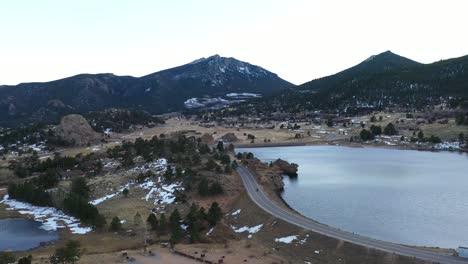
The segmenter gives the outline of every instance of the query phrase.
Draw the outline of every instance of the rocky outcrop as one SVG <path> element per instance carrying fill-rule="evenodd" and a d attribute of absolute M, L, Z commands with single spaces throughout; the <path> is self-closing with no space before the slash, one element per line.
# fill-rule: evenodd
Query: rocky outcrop
<path fill-rule="evenodd" d="M 280 192 L 284 190 L 283 174 L 278 167 L 274 167 L 270 166 L 259 160 L 254 158 L 255 159 L 250 159 L 244 160 L 247 162 L 247 166 L 250 171 L 254 173 L 258 182 L 264 186 L 270 188 L 276 192 Z"/>
<path fill-rule="evenodd" d="M 98 143 L 102 140 L 103 136 L 93 130 L 86 119 L 80 115 L 67 115 L 61 119 L 60 124 L 55 128 L 56 135 L 68 143 L 72 145 L 82 146 L 90 144 L 94 144 Z"/>
<path fill-rule="evenodd" d="M 276 173 L 272 173 L 270 176 L 275 190 L 280 192 L 284 190 L 284 185 L 283 176 L 280 174 Z"/>
<path fill-rule="evenodd" d="M 226 143 L 232 143 L 238 141 L 238 140 L 237 136 L 234 133 L 230 132 L 232 133 L 227 133 L 220 138 L 220 140 Z"/>
<path fill-rule="evenodd" d="M 290 163 L 286 161 L 281 159 L 277 159 L 277 160 L 273 162 L 273 165 L 278 167 L 283 173 L 289 176 L 297 176 L 298 166 L 298 165 L 294 163 Z"/>

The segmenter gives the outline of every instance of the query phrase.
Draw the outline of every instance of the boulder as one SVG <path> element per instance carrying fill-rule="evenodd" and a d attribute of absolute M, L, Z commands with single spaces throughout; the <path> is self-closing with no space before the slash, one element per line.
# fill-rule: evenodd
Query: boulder
<path fill-rule="evenodd" d="M 283 173 L 289 176 L 297 176 L 298 166 L 298 165 L 294 163 L 290 163 L 286 161 L 281 159 L 277 159 L 277 160 L 273 162 L 273 165 L 277 166 Z"/>
<path fill-rule="evenodd" d="M 60 124 L 56 128 L 56 135 L 62 139 L 70 144 L 80 146 L 99 143 L 103 139 L 102 135 L 94 131 L 86 119 L 82 115 L 70 115 L 64 116 L 61 120 Z"/>
<path fill-rule="evenodd" d="M 232 133 L 227 133 L 220 138 L 220 140 L 226 143 L 227 142 L 229 143 L 236 142 L 238 139 L 235 134 L 231 132 Z"/>

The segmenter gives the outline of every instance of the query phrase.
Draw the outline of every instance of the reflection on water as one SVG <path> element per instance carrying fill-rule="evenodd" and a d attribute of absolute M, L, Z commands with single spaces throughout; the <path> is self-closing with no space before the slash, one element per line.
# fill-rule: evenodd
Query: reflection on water
<path fill-rule="evenodd" d="M 294 209 L 309 217 L 332 226 L 371 237 L 403 244 L 448 247 L 454 248 L 460 245 L 468 245 L 468 155 L 463 153 L 439 152 L 429 152 L 372 148 L 355 148 L 331 146 L 302 146 L 304 147 L 258 148 L 247 149 L 263 161 L 269 162 L 279 158 L 299 164 L 298 179 L 285 178 L 285 189 L 282 195 L 285 201 Z"/>

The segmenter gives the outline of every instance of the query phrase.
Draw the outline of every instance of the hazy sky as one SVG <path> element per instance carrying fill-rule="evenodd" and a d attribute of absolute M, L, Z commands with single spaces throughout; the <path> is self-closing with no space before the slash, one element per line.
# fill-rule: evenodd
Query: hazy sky
<path fill-rule="evenodd" d="M 82 73 L 112 72 L 118 75 L 141 76 L 215 54 L 240 59 L 263 67 L 296 84 L 334 73 L 356 64 L 370 56 L 388 50 L 424 63 L 468 54 L 468 1 L 464 0 L 341 0 L 231 0 L 65 0 L 0 0 L 0 84 L 16 84 L 21 82 L 48 81 Z"/>

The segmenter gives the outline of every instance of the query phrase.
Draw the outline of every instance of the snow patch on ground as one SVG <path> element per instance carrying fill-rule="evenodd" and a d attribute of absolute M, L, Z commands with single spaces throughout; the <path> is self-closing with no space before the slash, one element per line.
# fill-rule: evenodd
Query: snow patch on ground
<path fill-rule="evenodd" d="M 297 235 L 293 235 L 291 236 L 283 237 L 279 238 L 275 238 L 275 242 L 279 242 L 288 244 L 293 243 L 291 242 L 298 239 L 298 236 Z"/>
<path fill-rule="evenodd" d="M 145 164 L 141 166 L 136 167 L 131 169 L 130 172 L 143 173 L 144 173 L 150 170 L 150 169 L 154 169 L 159 172 L 165 172 L 167 168 L 167 160 L 163 158 L 161 159 L 159 159 L 150 163 Z"/>
<path fill-rule="evenodd" d="M 442 150 L 445 149 L 460 149 L 460 142 L 445 142 L 437 144 L 433 147 L 436 149 Z"/>
<path fill-rule="evenodd" d="M 112 198 L 117 195 L 123 192 L 123 190 L 127 188 L 128 189 L 131 185 L 131 183 L 127 183 L 126 185 L 122 187 L 116 192 L 105 196 L 94 200 L 89 202 L 89 203 L 93 205 L 97 205 L 107 200 Z"/>
<path fill-rule="evenodd" d="M 109 162 L 103 165 L 105 166 L 102 167 L 107 168 L 115 168 L 121 165 L 120 164 L 119 162 Z"/>
<path fill-rule="evenodd" d="M 209 236 L 213 231 L 215 227 L 212 227 L 206 234 L 206 236 Z"/>
<path fill-rule="evenodd" d="M 85 234 L 93 230 L 89 227 L 81 227 L 78 219 L 74 217 L 66 215 L 61 211 L 55 208 L 51 207 L 46 207 L 36 206 L 26 203 L 14 200 L 15 199 L 9 199 L 9 195 L 5 195 L 2 201 L 0 202 L 9 206 L 8 210 L 15 210 L 22 214 L 32 215 L 34 220 L 42 223 L 41 228 L 45 230 L 56 230 L 59 228 L 69 228 L 72 234 Z"/>
<path fill-rule="evenodd" d="M 234 232 L 239 233 L 247 232 L 249 233 L 248 238 L 251 238 L 252 236 L 252 234 L 254 234 L 260 231 L 260 230 L 263 226 L 263 224 L 259 224 L 259 225 L 252 227 L 242 226 L 244 227 L 237 228 L 233 226 L 231 226 Z"/>
<path fill-rule="evenodd" d="M 237 210 L 231 214 L 231 216 L 235 216 L 240 214 L 241 210 L 242 209 L 239 209 Z"/>
<path fill-rule="evenodd" d="M 175 183 L 167 184 L 161 183 L 160 178 L 159 178 L 157 183 L 149 179 L 145 182 L 138 186 L 142 188 L 149 191 L 143 199 L 147 200 L 154 199 L 154 205 L 161 204 L 170 204 L 174 202 L 176 197 L 175 198 L 174 192 L 177 190 L 182 190 L 181 183 L 177 182 Z"/>

